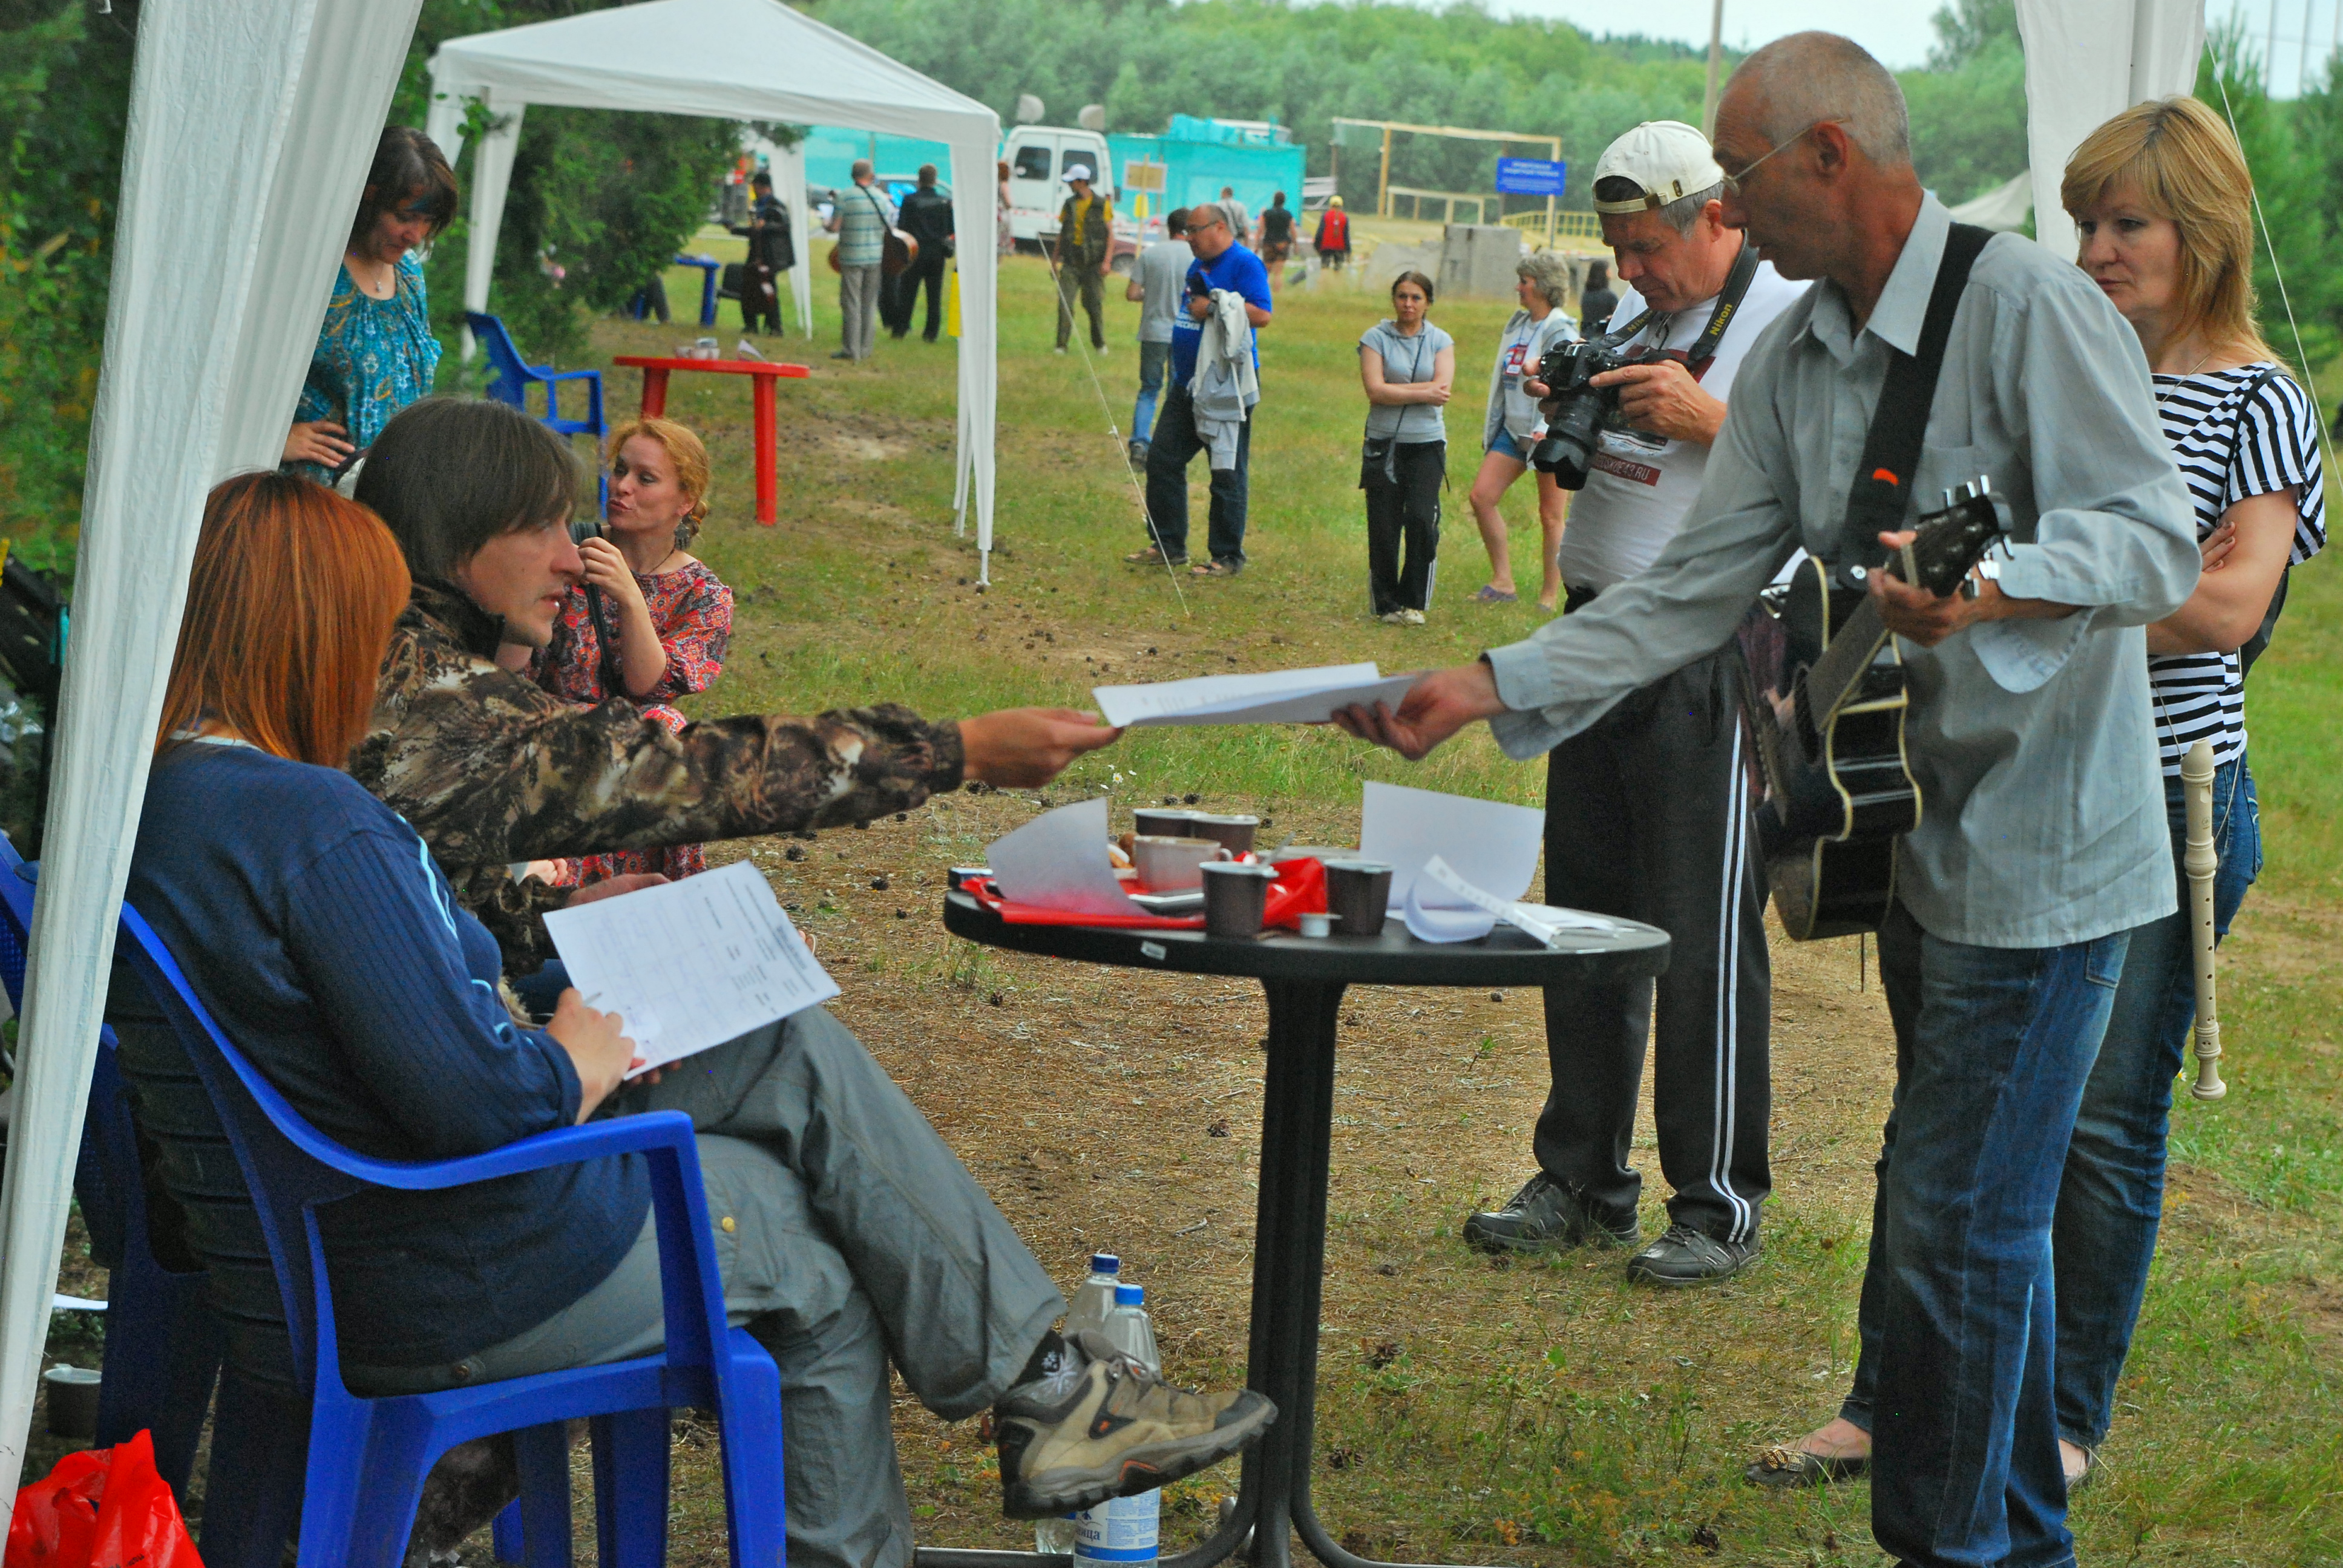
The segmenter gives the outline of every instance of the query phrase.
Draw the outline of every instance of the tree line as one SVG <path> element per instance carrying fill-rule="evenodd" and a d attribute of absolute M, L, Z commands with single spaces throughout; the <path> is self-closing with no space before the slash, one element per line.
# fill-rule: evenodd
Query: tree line
<path fill-rule="evenodd" d="M 1172 113 L 1281 122 L 1309 146 L 1312 174 L 1337 173 L 1347 202 L 1372 200 L 1380 138 L 1335 150 L 1334 117 L 1394 119 L 1561 136 L 1571 174 L 1567 205 L 1584 206 L 1593 160 L 1612 137 L 1644 118 L 1699 119 L 1706 67 L 1701 53 L 1670 41 L 1593 35 L 1565 23 L 1494 16 L 1477 6 L 1199 0 L 805 0 L 809 13 L 1012 117 L 1020 95 L 1037 94 L 1056 123 L 1097 102 L 1116 131 L 1161 132 Z M 96 13 L 85 0 L 0 0 L 0 532 L 68 566 L 102 335 L 138 0 Z M 532 359 L 577 356 L 593 317 L 618 307 L 698 228 L 740 128 L 720 120 L 535 107 L 528 112 L 499 241 L 491 303 Z M 2336 215 L 2343 192 L 2343 72 L 2294 104 L 2264 97 L 2251 49 L 2235 28 L 2214 35 L 2197 92 L 2217 106 L 2226 84 L 2312 365 L 2324 366 L 2343 347 L 2343 271 L 2336 266 Z M 1937 46 L 1923 67 L 1902 74 L 1922 179 L 1952 204 L 1980 194 L 2026 168 L 2024 61 L 2011 0 L 1955 0 L 1936 14 Z M 424 63 L 442 39 L 603 8 L 615 0 L 426 0 L 392 112 L 400 122 L 422 124 L 430 90 Z M 1403 136 L 1393 140 L 1392 179 L 1403 185 L 1470 192 L 1493 188 L 1494 146 Z M 465 229 L 460 217 L 429 260 L 435 317 L 451 340 L 459 318 Z M 2277 271 L 2264 256 L 2258 279 L 2270 340 L 2291 352 Z"/>

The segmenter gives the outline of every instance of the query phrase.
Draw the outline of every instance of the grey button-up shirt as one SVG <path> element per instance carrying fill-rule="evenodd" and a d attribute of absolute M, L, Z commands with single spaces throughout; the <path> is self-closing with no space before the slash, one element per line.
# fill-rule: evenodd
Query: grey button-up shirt
<path fill-rule="evenodd" d="M 1912 494 L 1931 509 L 1944 487 L 1989 475 L 2015 542 L 1999 578 L 2005 594 L 2084 607 L 2063 619 L 1985 622 L 1927 649 L 1898 642 L 1910 676 L 1906 753 L 1923 796 L 1923 820 L 1901 843 L 1897 893 L 1926 930 L 1946 940 L 2007 949 L 2087 940 L 2171 913 L 2178 901 L 2150 718 L 2143 626 L 2173 612 L 2193 591 L 2199 565 L 2188 498 L 2157 430 L 2147 368 L 2137 337 L 2082 271 L 2018 236 L 1999 235 L 1976 262 L 1954 324 Z M 1584 729 L 1630 692 L 1725 644 L 1755 595 L 1800 546 L 1826 559 L 1836 555 L 1851 485 L 1893 347 L 1915 352 L 1951 219 L 1929 196 L 1869 320 L 1857 331 L 1842 291 L 1823 281 L 1771 325 L 1743 365 L 1694 510 L 1654 565 L 1575 614 L 1487 656 L 1508 711 L 1491 723 L 1507 754 L 1528 759 Z"/>

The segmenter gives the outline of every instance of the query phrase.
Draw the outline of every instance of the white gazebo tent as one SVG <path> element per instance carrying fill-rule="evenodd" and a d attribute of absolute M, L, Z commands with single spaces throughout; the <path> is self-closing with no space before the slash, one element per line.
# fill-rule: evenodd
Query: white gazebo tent
<path fill-rule="evenodd" d="M 486 311 L 501 216 L 525 110 L 530 104 L 848 126 L 942 141 L 951 148 L 955 230 L 974 239 L 959 246 L 961 293 L 955 510 L 963 519 L 973 495 L 981 582 L 988 581 L 994 496 L 997 335 L 993 170 L 1000 135 L 998 116 L 989 108 L 773 0 L 648 0 L 558 20 L 447 41 L 430 60 L 435 90 L 427 130 L 453 163 L 460 150 L 468 102 L 478 101 L 494 116 L 470 175 L 471 216 L 464 302 L 468 309 Z M 776 183 L 791 209 L 800 263 L 795 273 L 801 321 L 809 318 L 810 281 L 802 159 L 775 159 Z"/>
<path fill-rule="evenodd" d="M 5 1192 L 0 1192 L 0 1496 L 13 1496 L 20 1477 L 121 900 L 205 492 L 219 477 L 275 463 L 421 0 L 145 0 L 126 139 L 106 346 L 91 432 L 71 649 L 58 722 L 44 867 L 31 945 Z M 2033 146 L 2037 197 L 2085 129 L 2137 100 L 2188 90 L 2202 28 L 2201 0 L 2019 0 L 2027 28 L 2029 102 L 2060 106 L 2056 131 L 2040 122 Z M 990 495 L 991 247 L 971 244 L 984 310 L 983 495 Z M 990 236 L 990 210 L 961 208 L 962 234 Z M 634 10 L 718 8 L 717 0 L 658 0 Z M 962 397 L 961 437 L 970 439 L 970 399 Z"/>

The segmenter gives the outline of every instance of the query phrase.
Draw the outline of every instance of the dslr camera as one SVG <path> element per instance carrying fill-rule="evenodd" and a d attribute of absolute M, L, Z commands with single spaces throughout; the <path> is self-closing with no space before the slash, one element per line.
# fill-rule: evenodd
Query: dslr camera
<path fill-rule="evenodd" d="M 1583 487 L 1603 429 L 1624 430 L 1629 427 L 1620 413 L 1620 387 L 1590 386 L 1595 376 L 1624 367 L 1681 357 L 1654 347 L 1622 352 L 1617 337 L 1599 337 L 1551 346 L 1542 356 L 1535 378 L 1548 388 L 1546 402 L 1561 406 L 1548 419 L 1546 436 L 1533 448 L 1532 460 L 1536 469 L 1554 475 L 1558 487 L 1571 491 Z"/>

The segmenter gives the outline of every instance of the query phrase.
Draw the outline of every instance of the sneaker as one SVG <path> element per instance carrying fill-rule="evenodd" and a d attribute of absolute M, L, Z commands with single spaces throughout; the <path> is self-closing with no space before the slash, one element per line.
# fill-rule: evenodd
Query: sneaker
<path fill-rule="evenodd" d="M 1399 613 L 1402 618 L 1401 624 L 1408 626 L 1423 626 L 1426 624 L 1426 616 L 1423 610 L 1410 608 L 1402 609 Z"/>
<path fill-rule="evenodd" d="M 1053 350 L 1054 354 L 1061 356 L 1065 356 L 1068 352 L 1068 348 L 1061 345 L 1057 347 Z"/>
<path fill-rule="evenodd" d="M 1757 1257 L 1761 1249 L 1755 1240 L 1744 1242 L 1725 1241 L 1686 1225 L 1675 1224 L 1629 1260 L 1625 1274 L 1632 1281 L 1669 1288 L 1691 1286 L 1720 1281 L 1740 1271 Z"/>
<path fill-rule="evenodd" d="M 1400 609 L 1394 609 L 1379 615 L 1374 618 L 1383 624 L 1393 626 L 1403 626 L 1406 624 L 1405 612 Z"/>
<path fill-rule="evenodd" d="M 833 360 L 851 360 L 854 357 L 849 351 L 843 349 L 831 353 L 829 357 Z"/>
<path fill-rule="evenodd" d="M 1474 1213 L 1464 1222 L 1463 1237 L 1467 1244 L 1483 1251 L 1553 1251 L 1593 1241 L 1632 1247 L 1640 1238 L 1639 1224 L 1632 1211 L 1622 1220 L 1600 1214 L 1585 1197 L 1542 1171 L 1531 1178 L 1508 1203 L 1499 1210 Z"/>
<path fill-rule="evenodd" d="M 1187 565 L 1188 559 L 1185 554 L 1168 558 L 1156 547 L 1151 545 L 1121 558 L 1124 563 L 1146 567 L 1176 567 Z"/>
<path fill-rule="evenodd" d="M 1148 460 L 1150 447 L 1147 440 L 1134 439 L 1128 444 L 1127 455 L 1130 465 L 1135 467 L 1144 467 Z"/>
<path fill-rule="evenodd" d="M 1009 1391 L 994 1407 L 995 1434 L 1002 1482 L 1004 1515 L 1012 1519 L 1048 1519 L 1114 1498 L 1154 1490 L 1226 1459 L 1252 1442 L 1276 1417 L 1274 1403 L 1252 1389 L 1206 1394 L 1172 1387 L 1113 1349 L 1096 1331 L 1085 1331 L 1071 1340 L 1061 1371 Z"/>

